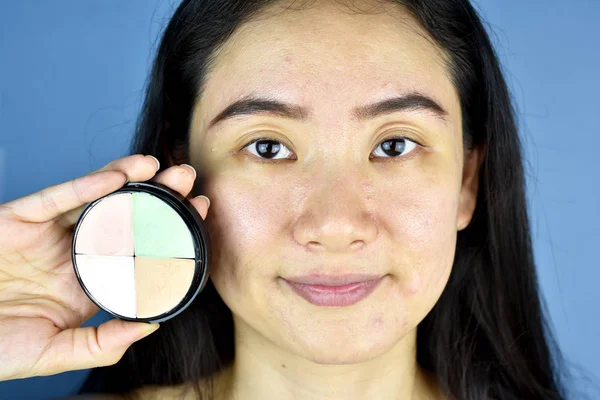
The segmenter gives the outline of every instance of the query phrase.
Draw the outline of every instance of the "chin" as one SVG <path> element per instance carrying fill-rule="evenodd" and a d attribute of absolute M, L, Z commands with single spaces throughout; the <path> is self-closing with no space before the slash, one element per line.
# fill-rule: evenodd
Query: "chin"
<path fill-rule="evenodd" d="M 343 344 L 347 342 L 336 340 L 331 340 L 326 343 L 310 344 L 307 343 L 308 348 L 303 351 L 297 351 L 300 349 L 295 349 L 297 354 L 306 359 L 317 364 L 330 365 L 340 365 L 361 363 L 378 357 L 393 349 L 394 345 L 398 344 L 401 338 L 395 337 L 380 337 L 378 338 L 372 338 L 368 341 L 355 341 L 350 344 Z"/>
<path fill-rule="evenodd" d="M 328 352 L 328 354 L 318 353 L 311 354 L 307 357 L 306 355 L 303 357 L 314 363 L 325 365 L 341 365 L 356 364 L 368 361 L 379 356 L 384 353 L 384 351 L 378 352 L 358 352 L 351 349 L 347 351 Z"/>

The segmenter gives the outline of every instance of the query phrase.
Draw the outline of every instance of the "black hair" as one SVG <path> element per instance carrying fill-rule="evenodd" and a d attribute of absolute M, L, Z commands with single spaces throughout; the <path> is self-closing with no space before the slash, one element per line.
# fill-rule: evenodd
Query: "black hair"
<path fill-rule="evenodd" d="M 464 146 L 466 150 L 481 146 L 486 150 L 480 170 L 476 209 L 469 225 L 458 234 L 454 264 L 447 284 L 438 302 L 417 328 L 417 362 L 436 376 L 443 390 L 460 400 L 508 399 L 564 399 L 562 357 L 546 318 L 547 311 L 538 286 L 529 225 L 521 144 L 516 124 L 515 112 L 497 55 L 478 13 L 469 0 L 398 0 L 398 4 L 408 9 L 447 57 L 447 68 L 459 95 L 462 112 Z M 188 136 L 193 105 L 202 94 L 204 80 L 217 51 L 240 25 L 254 17 L 275 0 L 183 0 L 165 28 L 148 80 L 145 98 L 131 153 L 151 154 L 160 159 L 162 168 L 188 160 Z M 115 366 L 94 369 L 83 391 L 124 393 L 145 385 L 174 385 L 205 380 L 234 361 L 233 316 L 210 281 L 191 307 L 178 317 L 163 324 L 157 332 L 131 346 Z M 202 192 L 202 176 L 200 172 L 195 191 Z"/>

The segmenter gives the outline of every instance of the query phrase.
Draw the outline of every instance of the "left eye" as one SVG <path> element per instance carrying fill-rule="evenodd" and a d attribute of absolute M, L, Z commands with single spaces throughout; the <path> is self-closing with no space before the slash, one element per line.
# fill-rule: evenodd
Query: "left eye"
<path fill-rule="evenodd" d="M 281 142 L 267 138 L 260 138 L 252 141 L 243 147 L 246 148 L 253 154 L 260 158 L 269 160 L 272 159 L 288 158 L 291 153 L 292 152 L 286 148 Z M 283 157 L 275 158 L 275 157 L 280 155 L 282 147 L 285 151 L 283 153 Z M 250 151 L 250 149 L 256 149 L 255 152 Z"/>
<path fill-rule="evenodd" d="M 377 156 L 385 158 L 393 158 L 398 156 L 407 154 L 415 149 L 418 144 L 404 137 L 394 137 L 384 141 L 379 145 L 377 147 L 374 153 Z M 383 150 L 383 155 L 379 154 L 376 154 L 380 146 Z"/>

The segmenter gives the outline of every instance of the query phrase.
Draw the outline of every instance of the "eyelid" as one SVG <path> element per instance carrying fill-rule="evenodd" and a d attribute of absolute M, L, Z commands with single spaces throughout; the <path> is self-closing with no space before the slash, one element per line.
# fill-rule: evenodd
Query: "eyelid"
<path fill-rule="evenodd" d="M 401 139 L 410 141 L 416 144 L 417 146 L 424 147 L 421 140 L 413 137 L 412 135 L 408 135 L 403 132 L 399 133 L 393 134 L 390 135 L 392 136 L 385 136 L 385 138 L 377 142 L 378 146 L 383 143 L 390 140 L 397 139 Z"/>
<path fill-rule="evenodd" d="M 273 137 L 262 136 L 253 139 L 245 144 L 245 146 L 244 144 L 240 150 L 240 151 L 253 144 L 259 141 L 264 140 L 277 142 L 284 145 L 289 148 L 289 146 L 284 142 L 278 139 L 273 138 Z"/>
<path fill-rule="evenodd" d="M 418 134 L 419 130 L 412 129 L 410 126 L 407 127 L 403 125 L 401 126 L 394 126 L 388 129 L 385 129 L 379 137 L 384 139 L 379 140 L 377 143 L 379 144 L 384 141 L 389 140 L 395 138 L 401 138 L 410 140 L 422 146 L 424 141 L 422 134 Z"/>
<path fill-rule="evenodd" d="M 259 129 L 253 131 L 246 135 L 240 140 L 246 143 L 240 150 L 258 141 L 262 140 L 266 140 L 278 142 L 285 145 L 288 149 L 292 149 L 291 143 L 284 138 L 277 138 L 278 134 L 270 135 L 268 134 L 273 131 L 266 129 Z M 256 134 L 260 135 L 252 139 L 248 142 L 246 142 L 247 138 L 255 134 Z"/>

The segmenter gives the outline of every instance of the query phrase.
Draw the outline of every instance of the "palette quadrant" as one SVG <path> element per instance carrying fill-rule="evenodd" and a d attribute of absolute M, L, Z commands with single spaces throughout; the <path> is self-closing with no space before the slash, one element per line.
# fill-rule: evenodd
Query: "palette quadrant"
<path fill-rule="evenodd" d="M 125 317 L 136 318 L 136 293 L 134 277 L 134 257 L 123 256 L 75 255 L 79 275 L 86 288 L 95 300 L 108 310 Z"/>
<path fill-rule="evenodd" d="M 189 289 L 193 280 L 195 269 L 195 259 L 157 258 L 135 257 L 136 306 L 137 314 L 137 318 L 144 318 L 153 317 L 169 311 L 179 304 Z"/>
<path fill-rule="evenodd" d="M 75 254 L 101 255 L 130 256 L 134 256 L 134 241 L 132 223 L 132 203 L 130 194 L 116 194 L 106 198 L 92 207 L 85 216 L 78 230 L 75 246 Z"/>
<path fill-rule="evenodd" d="M 146 193 L 132 193 L 133 220 L 134 253 L 136 257 L 150 257 L 155 258 L 159 257 L 172 258 L 195 258 L 195 250 L 192 237 L 187 226 L 178 213 L 170 206 L 154 196 Z"/>

